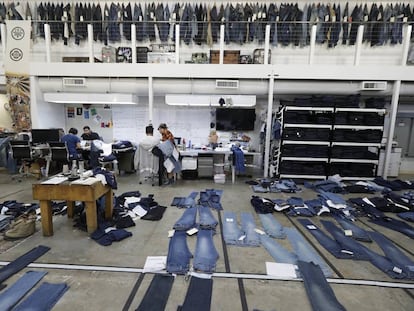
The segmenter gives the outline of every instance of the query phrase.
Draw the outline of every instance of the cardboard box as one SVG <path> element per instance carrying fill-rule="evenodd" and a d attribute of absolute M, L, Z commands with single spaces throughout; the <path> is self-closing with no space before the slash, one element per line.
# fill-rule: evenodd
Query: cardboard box
<path fill-rule="evenodd" d="M 224 51 L 223 60 L 223 64 L 239 64 L 240 56 L 240 50 L 226 50 Z M 210 50 L 210 63 L 213 64 L 219 64 L 220 51 L 218 50 Z"/>

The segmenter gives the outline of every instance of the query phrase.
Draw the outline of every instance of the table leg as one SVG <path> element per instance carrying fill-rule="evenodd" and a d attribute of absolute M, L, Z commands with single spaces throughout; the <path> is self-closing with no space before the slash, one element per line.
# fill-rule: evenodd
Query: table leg
<path fill-rule="evenodd" d="M 74 217 L 74 213 L 75 201 L 68 201 L 66 202 L 67 206 L 67 212 L 68 218 L 72 218 Z"/>
<path fill-rule="evenodd" d="M 43 235 L 46 236 L 53 236 L 53 230 L 52 209 L 52 205 L 51 201 L 42 200 L 40 201 L 39 201 L 41 213 L 41 219 Z"/>
<path fill-rule="evenodd" d="M 234 185 L 235 181 L 235 166 L 233 165 L 231 166 L 232 172 L 232 182 Z"/>
<path fill-rule="evenodd" d="M 111 188 L 105 195 L 105 219 L 109 220 L 112 219 L 113 209 L 113 192 Z"/>
<path fill-rule="evenodd" d="M 85 202 L 86 215 L 87 229 L 88 233 L 92 233 L 96 230 L 98 225 L 97 222 L 97 210 L 96 201 L 88 201 L 90 202 Z"/>

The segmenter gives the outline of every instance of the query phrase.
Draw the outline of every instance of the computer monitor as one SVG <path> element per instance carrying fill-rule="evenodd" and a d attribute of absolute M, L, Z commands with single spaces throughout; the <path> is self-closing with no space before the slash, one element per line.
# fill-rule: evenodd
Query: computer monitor
<path fill-rule="evenodd" d="M 33 129 L 31 130 L 32 138 L 32 143 L 35 144 L 40 144 L 50 142 L 56 142 L 60 141 L 60 129 Z"/>

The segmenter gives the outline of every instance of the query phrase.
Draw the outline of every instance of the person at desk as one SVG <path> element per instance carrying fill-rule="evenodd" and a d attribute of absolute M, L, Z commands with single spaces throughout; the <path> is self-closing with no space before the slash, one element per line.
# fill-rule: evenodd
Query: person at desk
<path fill-rule="evenodd" d="M 79 131 L 75 128 L 70 128 L 69 132 L 61 138 L 61 142 L 65 142 L 67 146 L 69 154 L 69 159 L 72 160 L 76 160 L 81 159 L 81 154 L 77 151 L 81 149 L 80 139 L 77 135 Z"/>
<path fill-rule="evenodd" d="M 211 130 L 209 135 L 208 137 L 209 145 L 212 149 L 216 149 L 214 148 L 218 147 L 218 140 L 219 138 L 217 134 L 216 130 Z"/>
<path fill-rule="evenodd" d="M 152 125 L 148 125 L 145 129 L 146 136 L 144 137 L 140 143 L 141 147 L 142 145 L 144 149 L 149 150 L 153 148 L 154 146 L 158 145 L 160 141 L 159 138 L 158 138 L 153 135 L 154 133 L 154 129 Z"/>
<path fill-rule="evenodd" d="M 89 126 L 84 126 L 83 129 L 84 133 L 81 135 L 81 139 L 84 140 L 90 141 L 93 140 L 100 140 L 100 137 L 98 133 L 92 131 Z"/>
<path fill-rule="evenodd" d="M 169 130 L 166 124 L 165 123 L 161 123 L 158 128 L 158 130 L 161 135 L 161 141 L 164 142 L 170 141 L 174 150 L 175 144 L 174 135 Z M 164 182 L 164 185 L 169 185 L 174 183 L 174 171 L 170 171 L 172 172 L 167 172 L 167 181 Z M 161 154 L 157 154 L 155 155 L 159 156 L 160 160 L 162 159 L 162 164 L 164 161 L 164 154 L 168 154 L 163 150 L 162 150 Z M 162 145 L 159 145 L 159 148 L 162 149 Z"/>

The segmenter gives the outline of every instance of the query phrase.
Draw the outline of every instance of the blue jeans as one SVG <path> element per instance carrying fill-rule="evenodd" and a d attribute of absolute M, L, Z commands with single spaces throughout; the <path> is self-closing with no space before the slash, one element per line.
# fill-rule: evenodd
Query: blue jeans
<path fill-rule="evenodd" d="M 337 258 L 342 259 L 354 259 L 353 253 L 343 249 L 341 245 L 335 240 L 331 238 L 327 235 L 321 230 L 315 226 L 313 222 L 308 219 L 298 219 L 298 222 L 302 224 L 316 239 L 324 248 Z"/>
<path fill-rule="evenodd" d="M 199 216 L 199 225 L 201 229 L 215 229 L 218 223 L 218 222 L 214 217 L 209 207 L 203 206 L 198 206 Z"/>
<path fill-rule="evenodd" d="M 184 274 L 189 271 L 190 262 L 190 258 L 192 258 L 192 255 L 188 247 L 186 237 L 187 239 L 187 235 L 185 231 L 175 231 L 174 236 L 170 239 L 167 260 L 167 269 L 166 269 L 169 273 Z"/>
<path fill-rule="evenodd" d="M 265 235 L 260 235 L 260 239 L 261 243 L 276 262 L 282 263 L 286 263 L 296 265 L 297 261 L 297 256 L 293 253 L 289 251 L 280 244 L 273 239 Z"/>
<path fill-rule="evenodd" d="M 252 214 L 253 213 L 242 212 L 241 215 L 241 219 L 242 231 L 244 231 L 245 237 L 243 240 L 243 246 L 260 246 L 260 239 L 257 232 L 255 230 L 256 227 L 254 218 Z"/>
<path fill-rule="evenodd" d="M 211 301 L 212 295 L 213 279 L 205 279 L 199 278 L 192 276 L 190 282 L 190 284 L 187 291 L 184 302 L 182 306 L 177 309 L 183 311 L 195 311 L 193 310 L 202 311 L 209 311 L 211 308 Z"/>
<path fill-rule="evenodd" d="M 382 234 L 378 232 L 371 231 L 369 234 L 374 241 L 380 246 L 384 253 L 386 257 L 392 261 L 392 262 L 398 266 L 405 267 L 406 272 L 410 279 L 414 279 L 414 261 L 407 256 L 398 248 L 397 248 L 393 242 L 388 239 Z"/>
<path fill-rule="evenodd" d="M 352 222 L 337 214 L 333 213 L 332 215 L 335 219 L 341 226 L 344 230 L 351 230 L 352 232 L 352 237 L 357 240 L 365 242 L 372 242 L 372 241 L 367 232 L 363 229 L 359 227 Z"/>
<path fill-rule="evenodd" d="M 303 279 L 306 292 L 309 299 L 311 303 L 313 310 L 324 311 L 344 311 L 346 310 L 340 303 L 337 299 L 332 289 L 326 279 L 322 271 L 319 266 L 314 263 L 310 262 L 306 262 L 299 260 L 298 265 L 301 275 Z"/>
<path fill-rule="evenodd" d="M 224 215 L 223 230 L 222 234 L 226 244 L 231 245 L 240 245 L 244 243 L 240 240 L 240 238 L 243 234 L 243 233 L 240 229 L 237 223 L 237 218 L 235 213 L 233 212 L 228 211 L 224 211 Z"/>
<path fill-rule="evenodd" d="M 61 283 L 55 284 L 44 282 L 27 298 L 15 308 L 13 310 L 19 311 L 30 310 L 40 310 L 44 311 L 47 310 L 51 310 L 56 303 L 63 295 L 67 291 L 69 287 L 66 283 Z"/>
<path fill-rule="evenodd" d="M 292 228 L 285 228 L 285 231 L 290 242 L 295 252 L 298 257 L 298 259 L 307 262 L 312 262 L 320 266 L 325 276 L 332 276 L 332 272 L 330 268 L 315 250 L 304 238 L 296 229 Z"/>
<path fill-rule="evenodd" d="M 176 222 L 173 227 L 173 229 L 178 230 L 183 230 L 185 231 L 189 229 L 194 227 L 196 223 L 197 207 L 194 206 L 189 208 L 185 210 L 183 214 Z"/>
<path fill-rule="evenodd" d="M 14 284 L 10 286 L 0 294 L 0 310 L 9 310 L 18 302 L 47 274 L 47 272 L 33 271 L 27 271 L 24 275 L 17 280 Z"/>
<path fill-rule="evenodd" d="M 283 229 L 283 227 L 272 214 L 258 214 L 259 217 L 262 223 L 262 225 L 266 233 L 271 237 L 279 239 L 283 239 L 287 237 Z"/>
<path fill-rule="evenodd" d="M 197 234 L 197 238 L 196 247 L 194 255 L 193 264 L 194 270 L 207 273 L 213 273 L 215 270 L 217 260 L 219 257 L 218 253 L 214 245 L 213 238 L 213 230 L 208 230 L 200 229 Z"/>

